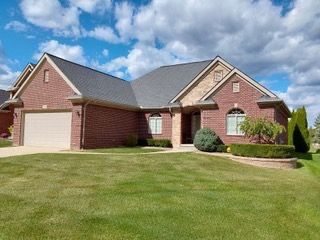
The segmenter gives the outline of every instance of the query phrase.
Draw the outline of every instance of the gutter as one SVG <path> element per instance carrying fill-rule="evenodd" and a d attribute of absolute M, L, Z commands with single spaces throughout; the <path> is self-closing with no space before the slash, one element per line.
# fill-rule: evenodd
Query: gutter
<path fill-rule="evenodd" d="M 80 149 L 83 149 L 84 147 L 85 132 L 86 122 L 86 114 L 87 106 L 89 105 L 90 101 L 88 101 L 83 105 L 82 112 L 82 129 L 81 133 L 82 131 L 81 138 L 81 144 Z"/>

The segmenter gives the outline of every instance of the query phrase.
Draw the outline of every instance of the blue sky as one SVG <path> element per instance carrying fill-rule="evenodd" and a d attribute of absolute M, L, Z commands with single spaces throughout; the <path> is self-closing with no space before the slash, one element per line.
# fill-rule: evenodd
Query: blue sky
<path fill-rule="evenodd" d="M 12 1 L 1 1 L 0 30 L 0 88 L 7 88 L 28 62 L 36 62 L 39 57 L 45 51 L 129 80 L 133 79 L 159 66 L 176 63 L 209 59 L 219 55 L 227 60 L 275 92 L 286 101 L 292 109 L 305 104 L 308 110 L 310 123 L 320 111 L 320 60 L 315 53 L 320 52 L 320 1 L 316 0 L 254 0 L 241 1 L 227 0 L 222 2 L 217 0 L 180 0 L 128 1 L 94 0 L 16 0 Z"/>

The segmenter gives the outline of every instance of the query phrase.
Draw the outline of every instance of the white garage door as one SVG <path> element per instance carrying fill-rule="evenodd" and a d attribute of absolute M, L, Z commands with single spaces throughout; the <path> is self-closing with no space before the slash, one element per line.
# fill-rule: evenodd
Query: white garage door
<path fill-rule="evenodd" d="M 70 148 L 71 134 L 71 124 L 72 112 L 54 112 L 50 113 L 26 113 L 24 123 L 24 146 L 40 146 L 49 147 Z"/>

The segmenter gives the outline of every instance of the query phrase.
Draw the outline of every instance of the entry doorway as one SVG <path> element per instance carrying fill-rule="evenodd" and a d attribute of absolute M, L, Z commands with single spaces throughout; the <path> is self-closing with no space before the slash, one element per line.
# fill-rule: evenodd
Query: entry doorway
<path fill-rule="evenodd" d="M 201 117 L 200 112 L 194 112 L 193 114 L 192 112 L 191 123 L 191 132 L 192 140 L 193 142 L 196 133 L 201 127 Z"/>

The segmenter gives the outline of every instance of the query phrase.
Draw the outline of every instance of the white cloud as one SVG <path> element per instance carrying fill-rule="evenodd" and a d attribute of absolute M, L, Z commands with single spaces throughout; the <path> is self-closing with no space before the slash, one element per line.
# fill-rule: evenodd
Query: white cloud
<path fill-rule="evenodd" d="M 42 55 L 45 52 L 52 54 L 57 56 L 83 65 L 87 64 L 87 61 L 84 55 L 84 52 L 82 47 L 78 45 L 72 45 L 62 44 L 55 40 L 52 40 L 41 43 L 39 46 L 38 51 L 34 56 L 34 59 L 38 60 Z"/>
<path fill-rule="evenodd" d="M 63 7 L 59 1 L 60 0 L 40 0 L 42 1 L 34 0 L 21 0 L 20 7 L 22 12 L 26 20 L 31 23 L 37 26 L 52 30 L 58 35 L 71 36 L 79 36 L 80 34 L 79 12 L 78 8 L 74 6 L 68 7 Z"/>
<path fill-rule="evenodd" d="M 125 68 L 125 73 L 131 77 L 135 78 L 140 76 L 151 69 L 155 68 L 161 65 L 163 65 L 169 62 L 173 63 L 178 61 L 174 56 L 167 52 L 159 50 L 159 49 L 141 44 L 136 46 L 134 49 L 130 51 L 127 57 L 120 57 L 116 58 L 105 64 L 100 65 L 96 65 L 96 67 L 104 71 L 109 72 L 113 74 L 117 73 Z"/>
<path fill-rule="evenodd" d="M 97 26 L 92 30 L 87 32 L 83 31 L 83 36 L 88 36 L 94 38 L 112 43 L 116 43 L 120 42 L 120 40 L 111 27 L 107 26 Z"/>
<path fill-rule="evenodd" d="M 17 32 L 25 32 L 27 31 L 29 27 L 25 24 L 21 22 L 14 20 L 15 21 L 11 21 L 5 25 L 5 30 L 13 30 Z"/>
<path fill-rule="evenodd" d="M 3 47 L 1 41 L 0 42 L 0 88 L 2 89 L 6 89 L 16 80 L 20 73 L 19 71 L 14 71 L 10 66 L 10 60 L 6 58 Z"/>
<path fill-rule="evenodd" d="M 109 50 L 107 49 L 103 49 L 102 54 L 104 57 L 108 57 L 109 55 Z"/>
<path fill-rule="evenodd" d="M 287 92 L 283 96 L 291 107 L 303 104 L 309 105 L 310 115 L 315 116 L 315 109 L 320 109 L 320 104 L 316 99 L 318 91 L 310 91 L 320 86 L 320 71 L 319 58 L 317 54 L 320 50 L 320 0 L 298 0 L 293 3 L 292 10 L 283 16 L 281 6 L 274 6 L 271 1 L 263 0 L 258 1 L 210 0 L 197 1 L 193 0 L 186 1 L 182 0 L 154 0 L 147 4 L 136 8 L 125 2 L 116 5 L 115 15 L 117 20 L 115 27 L 121 39 L 137 42 L 129 52 L 127 56 L 120 57 L 102 65 L 106 71 L 117 71 L 121 69 L 133 78 L 150 70 L 158 65 L 190 60 L 209 59 L 219 54 L 250 75 L 268 76 L 277 73 L 283 73 L 288 75 L 291 82 Z M 295 95 L 299 93 L 299 98 Z"/>
<path fill-rule="evenodd" d="M 83 11 L 90 13 L 94 13 L 96 12 L 101 13 L 105 13 L 105 11 L 111 8 L 112 4 L 111 0 L 70 0 L 71 5 L 75 6 Z"/>

